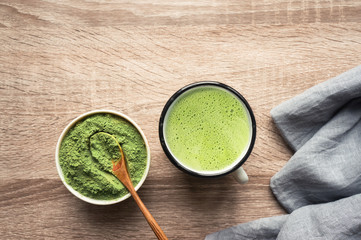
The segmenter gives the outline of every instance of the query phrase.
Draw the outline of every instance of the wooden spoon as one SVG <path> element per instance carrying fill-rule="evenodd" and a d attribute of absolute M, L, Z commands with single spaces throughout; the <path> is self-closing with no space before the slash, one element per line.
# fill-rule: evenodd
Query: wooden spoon
<path fill-rule="evenodd" d="M 100 134 L 105 134 L 112 138 L 116 142 L 119 147 L 120 152 L 121 154 L 121 158 L 119 159 L 112 159 L 113 165 L 113 170 L 112 168 L 113 173 L 122 183 L 128 190 L 131 194 L 138 206 L 142 212 L 148 223 L 154 232 L 158 239 L 164 240 L 168 240 L 168 239 L 154 218 L 144 204 L 140 198 L 135 190 L 129 175 L 126 163 L 124 154 L 122 149 L 115 137 L 107 133 L 97 133 Z"/>

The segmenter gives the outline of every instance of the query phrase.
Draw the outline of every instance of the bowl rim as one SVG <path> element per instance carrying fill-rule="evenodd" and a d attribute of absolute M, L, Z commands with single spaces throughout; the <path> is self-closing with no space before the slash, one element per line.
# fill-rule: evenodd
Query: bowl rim
<path fill-rule="evenodd" d="M 69 191 L 78 198 L 86 202 L 97 205 L 109 205 L 121 202 L 129 198 L 132 195 L 129 193 L 120 198 L 112 200 L 100 200 L 91 198 L 83 195 L 74 189 L 66 182 L 60 165 L 59 158 L 59 152 L 61 143 L 68 132 L 76 123 L 85 118 L 92 115 L 102 113 L 106 113 L 115 115 L 120 117 L 126 120 L 132 124 L 138 131 L 141 135 L 145 144 L 147 153 L 147 164 L 142 178 L 139 182 L 135 187 L 136 191 L 141 187 L 145 180 L 148 174 L 150 166 L 150 149 L 148 141 L 144 133 L 140 127 L 128 116 L 120 112 L 112 110 L 102 109 L 95 110 L 89 111 L 80 115 L 71 121 L 64 129 L 58 139 L 56 147 L 55 156 L 55 161 L 58 174 L 62 182 Z"/>

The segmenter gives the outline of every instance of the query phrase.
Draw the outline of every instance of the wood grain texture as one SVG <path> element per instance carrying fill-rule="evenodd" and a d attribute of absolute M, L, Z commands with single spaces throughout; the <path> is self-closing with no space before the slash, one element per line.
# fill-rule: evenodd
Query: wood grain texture
<path fill-rule="evenodd" d="M 285 213 L 274 198 L 269 188 L 269 180 L 287 161 L 293 153 L 280 136 L 271 120 L 269 112 L 273 107 L 313 86 L 360 64 L 361 60 L 361 2 L 344 0 L 316 1 L 269 0 L 235 1 L 189 1 L 185 2 L 163 1 L 80 1 L 0 0 L 0 233 L 2 239 L 70 239 L 74 238 L 95 239 L 151 239 L 155 238 L 134 202 L 130 199 L 113 206 L 94 206 L 78 200 L 67 191 L 57 175 L 54 159 L 56 142 L 63 128 L 73 119 L 82 113 L 96 109 L 110 109 L 122 112 L 134 119 L 142 128 L 150 143 L 152 163 L 148 177 L 138 193 L 159 224 L 170 239 L 203 239 L 206 234 L 244 222 Z M 212 80 L 224 82 L 242 93 L 253 108 L 257 123 L 257 136 L 255 148 L 244 167 L 251 179 L 248 184 L 240 186 L 230 177 L 209 180 L 191 177 L 177 170 L 167 159 L 161 148 L 158 138 L 158 121 L 164 104 L 173 93 L 186 84 L 203 80 Z"/>

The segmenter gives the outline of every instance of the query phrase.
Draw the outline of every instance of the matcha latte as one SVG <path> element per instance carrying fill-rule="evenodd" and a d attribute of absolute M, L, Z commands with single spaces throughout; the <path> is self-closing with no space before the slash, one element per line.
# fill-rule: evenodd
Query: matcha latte
<path fill-rule="evenodd" d="M 164 137 L 164 141 L 166 148 L 179 165 L 191 171 L 201 173 L 215 173 L 235 167 L 246 154 L 250 148 L 253 130 L 252 121 L 250 114 L 246 106 L 239 97 L 222 87 L 211 85 L 204 85 L 191 88 L 183 92 L 178 96 L 174 100 L 169 106 L 164 117 L 162 133 Z"/>
<path fill-rule="evenodd" d="M 106 133 L 112 135 L 122 147 L 127 162 L 128 170 L 134 186 L 137 186 L 147 173 L 148 163 L 148 153 L 146 145 L 142 135 L 132 123 L 125 119 L 115 114 L 107 113 L 94 113 L 82 118 L 70 127 L 63 137 L 59 147 L 58 160 L 64 180 L 71 188 L 82 195 L 92 199 L 101 200 L 114 200 L 119 199 L 128 194 L 127 190 L 112 172 L 112 164 L 111 160 L 119 156 L 118 147 L 107 143 L 98 133 Z"/>

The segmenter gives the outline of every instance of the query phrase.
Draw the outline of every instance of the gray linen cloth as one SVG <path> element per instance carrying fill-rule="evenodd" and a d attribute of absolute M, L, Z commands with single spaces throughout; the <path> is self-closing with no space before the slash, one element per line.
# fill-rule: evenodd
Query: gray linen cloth
<path fill-rule="evenodd" d="M 256 220 L 251 222 L 238 225 L 206 236 L 205 240 L 234 239 L 286 240 L 293 239 L 319 239 L 361 239 L 361 65 L 338 76 L 313 87 L 272 109 L 271 115 L 278 129 L 288 144 L 294 149 L 295 153 L 283 168 L 271 179 L 270 186 L 279 203 L 284 207 L 289 214 Z"/>

